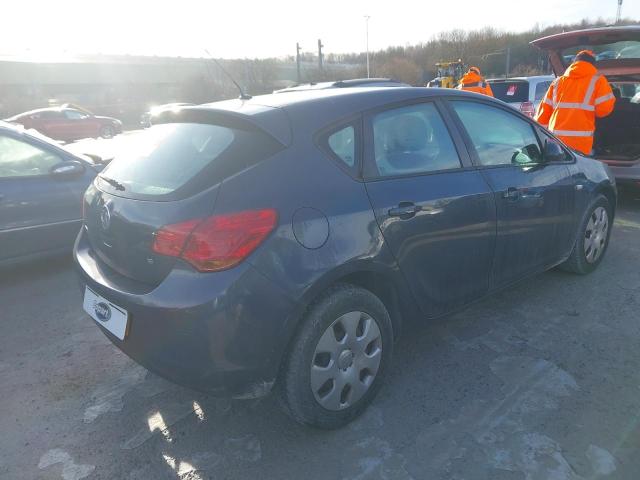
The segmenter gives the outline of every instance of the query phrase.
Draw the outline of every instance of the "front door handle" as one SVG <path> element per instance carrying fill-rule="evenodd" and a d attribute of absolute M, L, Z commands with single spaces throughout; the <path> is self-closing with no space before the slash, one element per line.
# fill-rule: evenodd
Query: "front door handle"
<path fill-rule="evenodd" d="M 391 217 L 398 217 L 402 219 L 409 219 L 415 216 L 415 214 L 421 210 L 420 206 L 416 205 L 412 202 L 401 202 L 398 206 L 393 208 L 389 209 L 388 214 Z"/>
<path fill-rule="evenodd" d="M 517 188 L 513 187 L 509 187 L 508 189 L 502 192 L 502 198 L 510 200 L 517 200 L 519 197 L 519 192 Z"/>

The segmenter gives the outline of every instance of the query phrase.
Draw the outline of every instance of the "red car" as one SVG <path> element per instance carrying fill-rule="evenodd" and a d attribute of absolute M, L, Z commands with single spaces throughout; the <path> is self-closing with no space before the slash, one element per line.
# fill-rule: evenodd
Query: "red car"
<path fill-rule="evenodd" d="M 6 121 L 22 125 L 28 129 L 34 129 L 53 139 L 65 141 L 70 141 L 83 138 L 96 137 L 110 138 L 117 134 L 122 132 L 122 122 L 116 119 L 108 117 L 96 116 L 87 111 L 63 106 L 54 108 L 47 108 L 30 111 L 11 117 Z"/>

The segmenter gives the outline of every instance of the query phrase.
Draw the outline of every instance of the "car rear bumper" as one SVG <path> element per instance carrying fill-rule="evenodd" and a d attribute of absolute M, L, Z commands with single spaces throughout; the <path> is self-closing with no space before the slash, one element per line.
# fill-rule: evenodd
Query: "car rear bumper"
<path fill-rule="evenodd" d="M 631 162 L 627 165 L 620 162 L 606 162 L 615 178 L 617 183 L 622 185 L 627 184 L 633 184 L 640 187 L 640 161 Z"/>
<path fill-rule="evenodd" d="M 236 268 L 214 274 L 200 274 L 186 265 L 178 266 L 155 288 L 145 286 L 119 275 L 111 270 L 94 257 L 83 229 L 75 242 L 74 257 L 82 289 L 87 286 L 100 295 L 128 312 L 129 324 L 127 336 L 122 341 L 100 326 L 107 337 L 121 350 L 141 365 L 167 379 L 185 386 L 210 393 L 239 398 L 254 398 L 268 393 L 276 378 L 280 361 L 291 333 L 290 319 L 296 309 L 295 304 L 282 290 L 245 262 Z"/>

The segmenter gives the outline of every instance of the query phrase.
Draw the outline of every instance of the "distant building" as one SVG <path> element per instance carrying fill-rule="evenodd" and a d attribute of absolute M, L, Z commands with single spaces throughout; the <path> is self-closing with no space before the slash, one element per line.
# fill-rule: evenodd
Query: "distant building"
<path fill-rule="evenodd" d="M 0 56 L 0 118 L 5 118 L 24 111 L 67 103 L 77 104 L 97 114 L 113 116 L 131 124 L 136 122 L 141 113 L 154 105 L 173 102 L 203 103 L 237 96 L 237 91 L 222 71 L 210 59 L 196 58 L 96 55 L 86 56 L 62 57 L 58 59 Z M 223 65 L 249 93 L 264 93 L 295 83 L 296 68 L 295 63 L 270 60 L 224 60 Z M 327 71 L 336 72 L 343 78 L 348 78 L 354 67 L 350 65 L 327 65 Z M 313 80 L 315 64 L 305 64 L 301 67 L 303 81 Z"/>

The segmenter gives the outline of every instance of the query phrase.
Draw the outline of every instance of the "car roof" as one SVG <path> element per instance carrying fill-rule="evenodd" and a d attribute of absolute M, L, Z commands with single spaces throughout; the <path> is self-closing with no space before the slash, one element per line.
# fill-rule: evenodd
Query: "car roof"
<path fill-rule="evenodd" d="M 534 76 L 518 77 L 500 78 L 488 79 L 487 82 L 497 82 L 520 81 L 547 81 L 555 79 L 555 75 L 538 75 Z"/>
<path fill-rule="evenodd" d="M 292 130 L 303 132 L 314 132 L 330 124 L 362 112 L 391 104 L 426 98 L 434 98 L 444 96 L 455 96 L 471 98 L 482 98 L 486 100 L 499 102 L 483 95 L 452 89 L 417 87 L 356 87 L 301 91 L 270 94 L 253 97 L 247 100 L 236 99 L 182 108 L 181 112 L 205 111 L 212 113 L 217 113 L 251 122 L 269 133 L 285 145 L 290 144 L 293 136 Z"/>
<path fill-rule="evenodd" d="M 354 79 L 334 81 L 305 83 L 289 87 L 274 91 L 274 93 L 282 93 L 302 91 L 313 90 L 318 90 L 334 88 L 351 88 L 364 86 L 375 87 L 410 87 L 410 85 L 390 78 L 357 78 L 359 79 Z"/>

